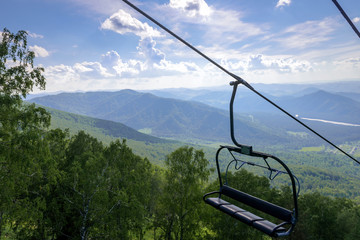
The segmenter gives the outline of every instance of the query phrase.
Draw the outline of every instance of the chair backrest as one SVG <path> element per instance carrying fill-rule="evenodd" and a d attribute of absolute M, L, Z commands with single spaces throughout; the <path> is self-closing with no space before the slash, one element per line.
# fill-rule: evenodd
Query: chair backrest
<path fill-rule="evenodd" d="M 256 209 L 277 218 L 290 223 L 292 222 L 292 211 L 289 210 L 266 201 L 258 198 L 225 185 L 224 184 L 221 188 L 221 194 L 222 194 Z"/>

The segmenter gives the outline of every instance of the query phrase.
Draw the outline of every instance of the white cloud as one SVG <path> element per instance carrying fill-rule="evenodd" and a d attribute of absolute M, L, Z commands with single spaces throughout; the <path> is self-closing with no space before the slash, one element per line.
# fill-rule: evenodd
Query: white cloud
<path fill-rule="evenodd" d="M 29 49 L 29 50 L 34 52 L 36 57 L 48 57 L 50 55 L 48 51 L 45 49 L 39 46 L 35 45 L 34 46 L 30 46 Z"/>
<path fill-rule="evenodd" d="M 165 60 L 161 60 L 160 63 L 156 63 L 154 64 L 154 68 L 168 71 L 180 73 L 199 72 L 201 71 L 200 67 L 195 64 L 196 63 L 189 62 L 185 62 L 173 63 L 164 59 Z"/>
<path fill-rule="evenodd" d="M 45 68 L 44 76 L 46 77 L 46 90 L 52 91 L 67 90 L 74 90 L 74 83 L 78 81 L 79 81 L 79 76 L 76 72 L 71 66 L 66 66 L 68 65 L 60 64 L 62 65 L 50 66 Z M 81 90 L 81 87 L 77 88 Z"/>
<path fill-rule="evenodd" d="M 241 72 L 245 74 L 250 74 L 248 73 L 256 74 L 254 73 L 262 74 L 265 72 L 270 70 L 279 74 L 284 73 L 291 73 L 308 72 L 313 71 L 313 67 L 311 62 L 303 60 L 297 59 L 293 56 L 281 55 L 276 55 L 272 56 L 260 54 L 251 54 L 238 59 L 227 60 L 223 60 L 222 64 L 231 71 Z"/>
<path fill-rule="evenodd" d="M 219 44 L 224 44 L 228 45 L 237 42 L 239 42 L 249 37 L 257 36 L 265 32 L 261 26 L 245 22 L 241 20 L 242 16 L 242 13 L 237 11 L 231 10 L 216 10 L 212 15 L 211 19 L 204 23 L 206 31 L 207 31 L 206 38 L 212 41 L 216 40 Z"/>
<path fill-rule="evenodd" d="M 321 43 L 328 41 L 332 38 L 330 34 L 334 32 L 337 25 L 336 21 L 331 18 L 326 18 L 319 21 L 309 21 L 291 26 L 286 29 L 282 33 L 278 34 L 280 35 L 272 40 L 279 42 L 283 47 L 290 48 L 294 48 L 303 49 L 308 48 L 308 49 L 312 47 L 317 46 Z"/>
<path fill-rule="evenodd" d="M 145 68 L 144 66 L 145 64 L 140 61 L 134 60 L 132 59 L 127 62 L 123 62 L 123 61 L 120 56 L 116 51 L 110 51 L 103 55 L 102 56 L 101 63 L 108 71 L 110 73 L 114 74 L 118 76 L 122 76 L 124 74 L 128 74 L 133 75 L 138 74 Z"/>
<path fill-rule="evenodd" d="M 113 75 L 108 72 L 107 69 L 102 66 L 101 63 L 97 62 L 83 62 L 81 63 L 76 63 L 73 68 L 77 73 L 81 74 L 82 77 L 94 78 L 101 77 L 112 77 Z"/>
<path fill-rule="evenodd" d="M 308 61 L 303 60 L 299 60 L 291 56 L 262 56 L 261 61 L 262 59 L 261 63 L 267 68 L 276 70 L 280 72 L 296 73 L 303 72 L 309 72 L 313 70 L 313 68 L 312 64 Z"/>
<path fill-rule="evenodd" d="M 355 23 L 356 23 L 360 22 L 360 17 L 356 17 L 351 20 Z"/>
<path fill-rule="evenodd" d="M 360 71 L 360 57 L 355 57 L 353 58 L 348 58 L 340 60 L 334 62 L 334 65 L 338 67 L 339 69 L 343 69 L 345 68 L 349 70 L 351 69 Z"/>
<path fill-rule="evenodd" d="M 75 63 L 73 67 L 71 67 L 74 72 L 78 75 L 80 79 L 94 79 L 115 78 L 125 76 L 129 77 L 138 74 L 143 70 L 144 70 L 143 63 L 139 61 L 135 60 L 130 60 L 126 62 L 123 61 L 120 56 L 116 51 L 110 51 L 101 56 L 101 62 L 89 62 Z"/>
<path fill-rule="evenodd" d="M 27 31 L 28 36 L 32 38 L 40 38 L 40 39 L 44 38 L 44 36 L 39 34 L 33 33 L 29 31 Z"/>
<path fill-rule="evenodd" d="M 150 71 L 154 69 L 159 69 L 167 71 L 160 74 L 166 75 L 170 72 L 174 73 L 175 72 L 185 73 L 200 70 L 200 69 L 195 63 L 182 61 L 178 63 L 174 63 L 166 59 L 166 55 L 160 50 L 156 48 L 156 43 L 153 39 L 149 38 L 141 39 L 137 48 L 139 52 L 139 55 L 145 58 L 145 66 L 143 70 L 146 70 Z"/>
<path fill-rule="evenodd" d="M 163 60 L 165 59 L 165 54 L 160 50 L 155 47 L 156 46 L 156 42 L 151 38 L 144 38 L 139 41 L 139 44 L 137 48 L 139 52 L 139 54 L 145 58 L 146 59 L 146 63 L 151 65 L 155 63 L 159 63 Z"/>
<path fill-rule="evenodd" d="M 279 0 L 277 3 L 276 8 L 282 7 L 283 6 L 287 6 L 285 5 L 289 6 L 291 4 L 291 0 Z"/>
<path fill-rule="evenodd" d="M 109 15 L 113 13 L 115 8 L 116 9 L 123 9 L 126 4 L 122 1 L 116 0 L 100 0 L 102 1 L 96 0 L 63 0 L 72 4 L 76 4 L 91 10 L 91 11 L 102 14 L 107 15 Z"/>
<path fill-rule="evenodd" d="M 162 37 L 161 33 L 157 30 L 153 28 L 146 23 L 144 23 L 133 17 L 128 13 L 120 9 L 120 10 L 107 19 L 102 23 L 101 28 L 114 31 L 120 34 L 132 33 L 142 38 L 151 37 Z"/>
<path fill-rule="evenodd" d="M 188 33 L 197 32 L 200 28 L 203 33 L 203 42 L 208 43 L 224 44 L 229 45 L 236 42 L 239 42 L 251 36 L 256 36 L 265 32 L 265 26 L 260 24 L 253 24 L 242 20 L 246 13 L 232 9 L 227 9 L 223 7 L 209 5 L 203 0 L 170 0 L 169 4 L 162 5 L 159 9 L 162 11 L 162 15 L 167 19 L 164 21 L 169 21 L 173 25 L 172 29 L 176 33 L 180 34 L 181 37 L 192 37 Z M 185 25 L 185 29 L 181 28 Z M 182 11 L 179 14 L 178 10 Z"/>
<path fill-rule="evenodd" d="M 185 12 L 188 16 L 193 17 L 199 16 L 203 17 L 207 17 L 211 15 L 212 11 L 212 10 L 204 0 L 170 0 L 169 5 L 171 8 L 180 9 Z"/>
<path fill-rule="evenodd" d="M 46 67 L 46 69 L 45 73 L 49 75 L 55 74 L 56 75 L 67 75 L 69 74 L 73 76 L 75 75 L 75 72 L 72 67 L 62 64 L 60 65 Z"/>
<path fill-rule="evenodd" d="M 203 70 L 192 62 L 187 62 L 183 61 L 176 63 L 166 60 L 164 53 L 156 48 L 156 42 L 151 38 L 145 38 L 140 40 L 138 48 L 139 55 L 143 60 L 132 59 L 126 60 L 122 59 L 116 51 L 110 51 L 102 55 L 100 61 L 96 62 L 90 62 L 88 61 L 76 63 L 71 66 L 61 65 L 46 67 L 45 74 L 48 83 L 47 88 L 48 91 L 61 90 L 69 91 L 84 90 L 88 91 L 91 90 L 123 88 L 149 88 L 154 87 L 157 81 L 163 86 L 174 86 L 170 79 L 177 79 L 176 82 L 181 78 L 190 73 L 194 76 L 198 76 Z M 197 83 L 191 83 L 196 85 Z"/>

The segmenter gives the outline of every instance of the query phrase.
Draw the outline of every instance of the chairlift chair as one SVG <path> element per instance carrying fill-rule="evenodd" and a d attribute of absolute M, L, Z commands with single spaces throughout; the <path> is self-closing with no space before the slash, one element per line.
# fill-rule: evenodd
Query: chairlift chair
<path fill-rule="evenodd" d="M 232 140 L 235 146 L 220 146 L 216 154 L 216 164 L 220 188 L 219 190 L 208 193 L 203 196 L 204 201 L 208 204 L 240 221 L 272 237 L 277 237 L 288 236 L 293 230 L 296 224 L 298 216 L 298 210 L 297 199 L 299 191 L 296 190 L 300 188 L 298 179 L 293 175 L 287 165 L 277 157 L 265 153 L 253 151 L 252 146 L 240 144 L 236 141 L 234 134 L 234 122 L 233 105 L 239 81 L 229 83 L 234 87 L 230 103 L 230 130 Z M 269 172 L 268 179 L 273 180 L 279 175 L 284 174 L 290 178 L 291 183 L 293 206 L 293 210 L 289 210 L 285 208 L 238 190 L 228 185 L 227 177 L 230 166 L 234 165 L 235 170 L 239 170 L 243 165 L 248 165 L 265 169 Z M 243 209 L 236 205 L 224 200 L 223 195 L 259 211 L 278 219 L 280 223 L 274 223 L 262 217 Z M 219 161 L 219 155 L 224 149 L 230 153 L 231 159 L 226 168 L 225 175 L 221 175 L 221 171 Z M 235 156 L 240 156 L 244 155 L 253 158 L 259 158 L 263 160 L 263 165 L 256 162 L 241 160 Z M 284 170 L 280 170 L 270 167 L 269 160 L 275 161 L 281 165 Z M 212 195 L 218 195 L 213 197 Z"/>

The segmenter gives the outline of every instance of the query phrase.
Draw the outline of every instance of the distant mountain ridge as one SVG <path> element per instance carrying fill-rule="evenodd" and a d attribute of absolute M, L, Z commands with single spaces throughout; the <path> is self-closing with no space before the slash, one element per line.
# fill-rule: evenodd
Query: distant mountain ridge
<path fill-rule="evenodd" d="M 271 88 L 276 89 L 276 86 L 270 87 L 269 85 L 267 90 L 263 95 L 294 115 L 301 115 L 305 117 L 316 118 L 324 118 L 325 120 L 349 122 L 356 124 L 360 124 L 360 94 L 347 92 L 328 92 L 315 87 L 307 88 L 300 86 L 297 92 L 288 86 L 288 92 L 293 92 L 289 95 L 285 95 L 277 96 L 269 94 Z M 220 90 L 208 91 L 210 90 L 198 91 L 192 90 L 191 94 L 181 93 L 186 90 L 177 89 L 170 90 L 169 94 L 165 90 L 151 91 L 162 96 L 172 96 L 182 99 L 196 101 L 225 110 L 229 110 L 229 102 L 231 95 L 231 86 L 226 90 Z M 280 113 L 280 111 L 260 97 L 247 89 L 239 87 L 235 102 L 234 111 L 241 113 L 256 113 L 261 112 L 276 113 Z M 355 87 L 360 86 L 360 84 L 354 84 Z M 327 88 L 333 89 L 331 84 Z M 353 91 L 360 91 L 356 87 Z M 279 92 L 274 91 L 275 94 Z"/>
<path fill-rule="evenodd" d="M 283 106 L 305 117 L 310 116 L 314 118 L 320 118 L 328 120 L 348 122 L 351 123 L 356 123 L 360 124 L 360 103 L 350 98 L 341 95 L 335 94 L 321 90 L 316 92 L 305 95 L 301 97 L 290 99 L 281 102 Z"/>
<path fill-rule="evenodd" d="M 35 103 L 64 111 L 122 123 L 136 130 L 145 132 L 157 137 L 168 138 L 185 141 L 196 139 L 203 141 L 230 143 L 229 116 L 228 110 L 216 108 L 199 102 L 160 97 L 150 93 L 138 92 L 131 90 L 122 90 L 115 92 L 63 93 L 56 95 L 52 95 L 31 99 L 30 101 Z M 301 145 L 309 141 L 314 145 L 314 135 L 273 107 L 258 96 L 240 89 L 236 99 L 234 109 L 242 114 L 236 115 L 235 128 L 235 133 L 240 143 L 269 145 L 270 144 L 286 144 Z M 328 120 L 355 124 L 360 123 L 360 102 L 341 95 L 319 90 L 312 92 L 305 89 L 300 96 L 285 96 L 277 97 L 266 95 L 276 103 L 295 116 Z M 336 126 L 320 122 L 311 122 L 307 122 L 326 137 L 329 136 L 338 143 L 359 140 L 360 128 L 356 127 Z M 195 91 L 187 93 L 189 97 L 201 100 L 201 98 L 217 101 L 220 97 L 227 107 L 231 92 L 227 91 L 225 95 L 220 91 L 215 92 L 205 91 L 203 95 L 196 95 L 199 93 Z M 295 134 L 307 131 L 307 135 Z M 179 93 L 186 90 L 178 89 Z"/>
<path fill-rule="evenodd" d="M 227 111 L 208 106 L 202 103 L 185 101 L 167 98 L 161 98 L 149 93 L 142 93 L 130 90 L 124 90 L 115 92 L 65 93 L 37 98 L 32 99 L 29 101 L 45 106 L 69 112 L 122 123 L 137 130 L 146 129 L 154 136 L 178 139 L 197 139 L 216 142 L 230 142 L 229 123 L 229 115 Z M 240 140 L 244 139 L 248 143 L 273 143 L 280 142 L 285 143 L 289 141 L 289 136 L 284 132 L 276 131 L 263 125 L 256 123 L 251 117 L 237 116 L 235 121 L 236 133 Z"/>

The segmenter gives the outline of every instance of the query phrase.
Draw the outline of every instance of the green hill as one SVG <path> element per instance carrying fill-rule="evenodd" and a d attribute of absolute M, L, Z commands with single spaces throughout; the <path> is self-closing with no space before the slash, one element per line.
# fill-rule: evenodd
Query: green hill
<path fill-rule="evenodd" d="M 125 125 L 121 123 L 95 118 L 85 116 L 66 112 L 49 108 L 46 109 L 51 113 L 52 117 L 52 125 L 63 129 L 68 128 L 72 131 L 84 130 L 88 132 L 99 133 L 97 137 L 104 135 L 108 136 L 112 138 L 125 138 L 130 140 L 146 142 L 147 143 L 174 143 L 174 141 L 167 140 L 151 136 L 140 132 Z"/>
<path fill-rule="evenodd" d="M 49 108 L 45 108 L 51 113 L 51 128 L 69 129 L 70 134 L 74 134 L 82 130 L 97 138 L 106 144 L 117 139 L 126 139 L 128 145 L 133 149 L 134 153 L 147 158 L 151 161 L 162 166 L 166 155 L 181 146 L 186 145 L 180 142 L 158 138 L 145 134 L 139 132 L 123 124 L 106 120 L 88 117 L 86 116 L 70 113 Z"/>

